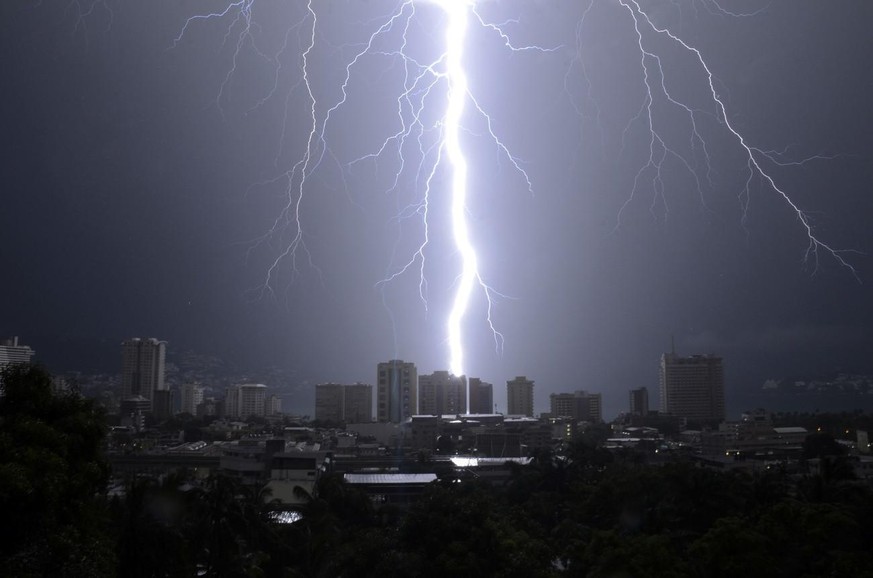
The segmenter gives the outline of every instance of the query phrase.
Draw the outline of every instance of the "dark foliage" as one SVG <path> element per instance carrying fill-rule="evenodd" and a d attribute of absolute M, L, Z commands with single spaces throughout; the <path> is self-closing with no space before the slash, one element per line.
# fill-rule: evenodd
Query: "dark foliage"
<path fill-rule="evenodd" d="M 0 397 L 0 530 L 0 574 L 11 576 L 101 576 L 112 575 L 114 553 L 106 529 L 105 510 L 100 497 L 108 477 L 108 466 L 101 453 L 106 428 L 103 416 L 91 402 L 74 393 L 53 393 L 51 376 L 37 365 L 22 364 L 8 366 L 1 373 L 2 393 Z"/>
<path fill-rule="evenodd" d="M 813 435 L 804 446 L 808 458 L 821 460 L 816 474 L 791 479 L 780 467 L 757 473 L 713 471 L 686 461 L 648 467 L 632 453 L 613 454 L 597 447 L 597 439 L 583 438 L 563 449 L 560 456 L 541 450 L 527 466 L 513 466 L 511 479 L 499 487 L 475 479 L 434 483 L 406 513 L 386 505 L 376 510 L 368 497 L 333 473 L 322 476 L 311 494 L 298 490 L 300 520 L 280 525 L 271 516 L 275 505 L 264 488 L 246 486 L 220 475 L 192 485 L 185 475 L 130 480 L 122 496 L 108 500 L 102 495 L 108 472 L 100 451 L 105 432 L 102 417 L 91 404 L 75 395 L 52 393 L 50 376 L 36 366 L 18 366 L 4 372 L 4 394 L 0 401 L 0 506 L 3 514 L 0 576 L 245 577 L 531 577 L 572 576 L 599 577 L 844 576 L 873 577 L 873 560 L 867 547 L 873 540 L 873 492 L 868 484 L 851 476 L 848 457 L 829 435 Z"/>

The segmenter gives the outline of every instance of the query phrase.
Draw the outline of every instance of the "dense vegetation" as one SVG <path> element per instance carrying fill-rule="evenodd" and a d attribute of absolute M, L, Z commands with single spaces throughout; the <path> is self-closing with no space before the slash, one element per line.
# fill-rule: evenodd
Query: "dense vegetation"
<path fill-rule="evenodd" d="M 18 576 L 346 576 L 350 577 L 463 576 L 713 577 L 728 576 L 873 576 L 869 546 L 873 541 L 873 493 L 866 482 L 856 481 L 836 457 L 818 475 L 793 479 L 778 469 L 756 474 L 714 471 L 683 462 L 647 467 L 630 454 L 617 457 L 582 440 L 568 447 L 564 456 L 540 453 L 529 466 L 515 468 L 509 482 L 496 486 L 475 480 L 436 482 L 408 512 L 373 507 L 369 499 L 334 475 L 323 476 L 312 495 L 304 495 L 298 522 L 281 524 L 273 520 L 269 496 L 218 476 L 193 486 L 181 476 L 129 482 L 122 496 L 107 497 L 104 488 L 108 472 L 100 454 L 103 418 L 90 403 L 72 395 L 52 396 L 49 378 L 38 368 L 24 367 L 6 371 L 0 409 L 0 510 L 3 514 L 0 574 Z M 807 445 L 810 452 L 826 451 L 829 446 L 817 438 Z"/>

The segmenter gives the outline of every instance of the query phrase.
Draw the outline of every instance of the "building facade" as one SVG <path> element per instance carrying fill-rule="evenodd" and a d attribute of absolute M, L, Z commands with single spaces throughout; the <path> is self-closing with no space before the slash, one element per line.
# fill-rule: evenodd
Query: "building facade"
<path fill-rule="evenodd" d="M 673 352 L 663 354 L 661 358 L 660 373 L 660 407 L 662 412 L 685 418 L 695 422 L 719 422 L 725 419 L 724 372 L 722 358 L 714 355 L 704 355 L 680 356 Z"/>
<path fill-rule="evenodd" d="M 279 396 L 274 394 L 266 398 L 265 403 L 265 413 L 267 417 L 274 417 L 282 415 L 282 401 Z"/>
<path fill-rule="evenodd" d="M 265 416 L 265 406 L 267 386 L 262 384 L 242 384 L 228 387 L 226 390 L 225 403 L 225 416 L 240 419 L 245 419 L 251 416 L 257 416 L 261 417 Z"/>
<path fill-rule="evenodd" d="M 315 408 L 315 419 L 328 422 L 363 423 L 368 423 L 372 421 L 372 385 L 366 384 L 359 384 L 347 385 L 330 383 L 316 385 Z"/>
<path fill-rule="evenodd" d="M 416 366 L 411 362 L 406 362 L 402 360 L 392 360 L 379 363 L 377 367 L 377 421 L 383 422 L 399 423 L 405 421 L 418 412 L 417 389 L 418 382 Z"/>
<path fill-rule="evenodd" d="M 193 416 L 197 415 L 197 408 L 204 400 L 204 389 L 201 385 L 192 383 L 186 383 L 181 386 L 180 391 L 180 412 L 189 414 Z"/>
<path fill-rule="evenodd" d="M 165 365 L 166 343 L 153 338 L 146 339 L 134 338 L 122 342 L 122 374 L 121 378 L 122 400 L 138 396 L 145 398 L 151 403 L 154 397 L 154 392 L 166 390 L 165 379 Z"/>
<path fill-rule="evenodd" d="M 491 383 L 484 382 L 479 378 L 468 378 L 469 402 L 469 413 L 474 414 L 490 414 L 494 412 L 493 393 L 493 387 Z"/>
<path fill-rule="evenodd" d="M 343 385 L 334 383 L 325 383 L 321 384 L 317 384 L 315 390 L 315 420 L 336 423 L 343 421 L 343 398 L 344 390 Z"/>
<path fill-rule="evenodd" d="M 19 344 L 19 338 L 16 336 L 4 339 L 0 339 L 0 370 L 7 365 L 17 363 L 30 363 L 31 359 L 35 353 L 29 346 Z"/>
<path fill-rule="evenodd" d="M 152 406 L 152 416 L 159 420 L 166 420 L 174 414 L 174 398 L 173 391 L 169 389 L 161 389 L 153 391 Z"/>
<path fill-rule="evenodd" d="M 584 390 L 573 393 L 558 393 L 550 395 L 550 413 L 553 418 L 566 418 L 576 421 L 583 421 L 593 423 L 602 423 L 602 393 L 590 393 Z"/>
<path fill-rule="evenodd" d="M 462 376 L 456 376 L 447 371 L 436 371 L 432 374 L 419 376 L 418 381 L 418 414 L 426 415 L 467 414 L 467 391 L 466 378 Z"/>
<path fill-rule="evenodd" d="M 645 416 L 648 415 L 649 407 L 648 389 L 644 387 L 630 390 L 629 395 L 629 413 L 633 415 Z"/>
<path fill-rule="evenodd" d="M 348 423 L 368 423 L 373 421 L 373 386 L 369 384 L 354 384 L 345 386 L 344 399 L 343 420 Z"/>
<path fill-rule="evenodd" d="M 533 395 L 534 381 L 529 379 L 525 376 L 518 376 L 511 380 L 507 381 L 507 414 L 533 417 Z"/>

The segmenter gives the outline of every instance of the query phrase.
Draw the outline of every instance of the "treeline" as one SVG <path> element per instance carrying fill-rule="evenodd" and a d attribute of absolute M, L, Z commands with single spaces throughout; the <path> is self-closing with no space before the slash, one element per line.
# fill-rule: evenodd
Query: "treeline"
<path fill-rule="evenodd" d="M 103 432 L 102 417 L 92 404 L 73 395 L 53 395 L 45 372 L 28 366 L 6 371 L 0 404 L 0 511 L 3 517 L 0 551 L 0 576 L 132 576 L 422 577 L 469 576 L 536 577 L 569 576 L 604 577 L 873 576 L 869 546 L 873 541 L 873 493 L 867 483 L 855 479 L 840 458 L 828 459 L 821 475 L 794 478 L 777 468 L 756 474 L 713 471 L 686 462 L 647 467 L 630 453 L 617 456 L 582 440 L 569 446 L 560 458 L 548 452 L 537 454 L 530 465 L 515 467 L 508 482 L 496 486 L 473 478 L 457 481 L 451 477 L 432 485 L 408 511 L 374 506 L 370 499 L 334 474 L 321 477 L 312 496 L 300 491 L 299 520 L 280 524 L 266 494 L 218 476 L 192 486 L 184 476 L 169 476 L 162 481 L 134 480 L 116 497 L 104 493 L 109 473 L 100 451 Z"/>

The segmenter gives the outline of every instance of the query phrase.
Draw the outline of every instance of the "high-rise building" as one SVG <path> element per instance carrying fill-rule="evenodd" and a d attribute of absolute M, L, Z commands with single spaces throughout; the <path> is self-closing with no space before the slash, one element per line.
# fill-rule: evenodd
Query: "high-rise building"
<path fill-rule="evenodd" d="M 152 406 L 152 415 L 159 420 L 165 420 L 173 415 L 173 391 L 169 389 L 159 389 L 153 391 Z"/>
<path fill-rule="evenodd" d="M 584 391 L 577 391 L 576 393 L 582 400 L 582 412 L 581 417 L 583 421 L 587 421 L 593 423 L 603 423 L 602 410 L 602 393 L 592 393 Z"/>
<path fill-rule="evenodd" d="M 122 395 L 121 400 L 141 396 L 149 401 L 151 406 L 155 391 L 167 389 L 164 382 L 165 368 L 166 343 L 153 338 L 147 339 L 134 338 L 122 342 Z"/>
<path fill-rule="evenodd" d="M 718 422 L 724 420 L 725 414 L 724 371 L 721 357 L 713 355 L 695 355 L 683 357 L 671 352 L 662 355 L 660 369 L 660 408 L 663 412 L 694 421 L 705 422 Z"/>
<path fill-rule="evenodd" d="M 368 423 L 372 421 L 373 386 L 369 384 L 361 384 L 359 383 L 345 386 L 344 399 L 343 420 L 347 423 Z"/>
<path fill-rule="evenodd" d="M 408 419 L 418 411 L 417 394 L 417 371 L 414 363 L 401 360 L 391 360 L 391 361 L 379 363 L 377 367 L 377 421 L 399 423 Z"/>
<path fill-rule="evenodd" d="M 648 415 L 649 405 L 648 391 L 646 387 L 639 388 L 630 390 L 629 397 L 629 413 L 635 415 L 644 416 Z"/>
<path fill-rule="evenodd" d="M 344 385 L 333 383 L 324 383 L 322 384 L 317 384 L 315 390 L 315 419 L 319 421 L 338 423 L 343 421 L 344 397 Z"/>
<path fill-rule="evenodd" d="M 204 389 L 202 385 L 191 383 L 186 383 L 181 386 L 181 402 L 180 409 L 181 413 L 187 413 L 193 416 L 197 415 L 197 408 L 204 400 Z"/>
<path fill-rule="evenodd" d="M 479 378 L 468 378 L 469 398 L 469 413 L 474 414 L 489 414 L 494 413 L 493 396 L 493 387 L 491 383 L 484 382 Z"/>
<path fill-rule="evenodd" d="M 364 384 L 345 385 L 332 383 L 316 384 L 315 401 L 315 419 L 323 421 L 353 423 L 367 423 L 372 421 L 372 385 Z"/>
<path fill-rule="evenodd" d="M 450 414 L 454 415 L 467 413 L 467 393 L 466 378 L 462 376 L 456 376 L 447 371 L 436 371 L 429 375 L 421 375 L 418 379 L 418 400 L 419 404 L 418 413 L 424 415 L 445 415 Z"/>
<path fill-rule="evenodd" d="M 602 395 L 598 393 L 590 393 L 584 390 L 573 393 L 556 393 L 550 395 L 550 414 L 556 418 L 567 418 L 576 421 L 584 421 L 594 423 L 602 423 Z"/>
<path fill-rule="evenodd" d="M 236 385 L 226 388 L 225 405 L 224 412 L 227 417 L 245 419 L 251 416 L 264 416 L 267 386 L 262 384 L 251 384 L 246 384 Z"/>
<path fill-rule="evenodd" d="M 28 346 L 19 344 L 19 338 L 16 336 L 4 339 L 0 339 L 0 371 L 7 365 L 15 363 L 30 363 L 32 356 L 36 353 Z"/>
<path fill-rule="evenodd" d="M 282 407 L 281 398 L 277 395 L 274 394 L 266 398 L 265 403 L 265 414 L 269 417 L 273 417 L 281 415 L 282 411 Z"/>
<path fill-rule="evenodd" d="M 520 415 L 533 417 L 533 394 L 534 380 L 528 380 L 526 376 L 517 376 L 515 379 L 507 381 L 507 415 Z"/>

